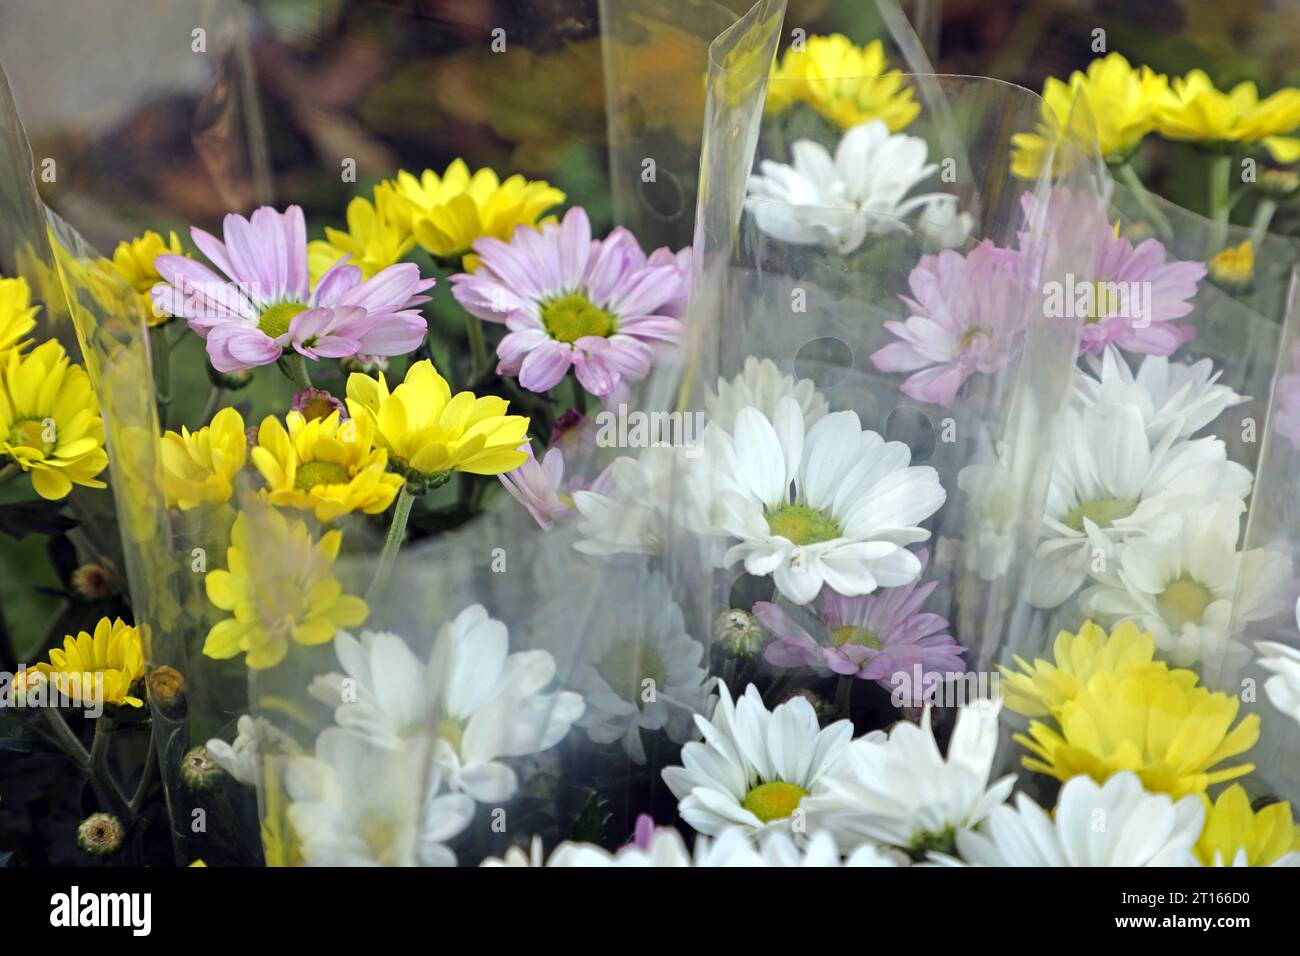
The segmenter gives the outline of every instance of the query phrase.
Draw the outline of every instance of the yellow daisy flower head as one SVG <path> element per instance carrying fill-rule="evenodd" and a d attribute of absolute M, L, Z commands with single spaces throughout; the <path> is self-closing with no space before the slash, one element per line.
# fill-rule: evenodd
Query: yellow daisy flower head
<path fill-rule="evenodd" d="M 155 259 L 162 254 L 186 255 L 176 232 L 170 231 L 166 240 L 157 232 L 145 231 L 141 236 L 118 243 L 110 260 L 104 260 L 105 267 L 127 282 L 135 294 L 136 304 L 149 327 L 164 325 L 172 320 L 171 316 L 159 313 L 150 297 L 150 290 L 163 279 L 154 266 Z"/>
<path fill-rule="evenodd" d="M 1261 100 L 1254 82 L 1242 82 L 1227 92 L 1219 91 L 1204 71 L 1195 68 L 1185 76 L 1173 80 L 1171 94 L 1158 112 L 1158 129 L 1161 134 L 1172 139 L 1205 143 L 1213 146 L 1262 144 L 1277 162 L 1290 163 L 1300 160 L 1300 138 L 1286 135 L 1300 129 L 1300 88 L 1284 88 Z"/>
<path fill-rule="evenodd" d="M 1239 710 L 1238 698 L 1196 686 L 1192 672 L 1138 668 L 1127 671 L 1095 673 L 1075 695 L 1054 711 L 1056 728 L 1040 720 L 1031 721 L 1027 735 L 1017 734 L 1014 739 L 1031 751 L 1021 762 L 1028 769 L 1048 774 L 1063 781 L 1083 773 L 1100 782 L 1125 769 L 1137 773 L 1148 791 L 1167 793 L 1176 798 L 1204 791 L 1209 785 L 1241 776 L 1253 770 L 1253 764 L 1219 765 L 1249 750 L 1259 739 L 1259 717 L 1252 713 L 1233 726 Z"/>
<path fill-rule="evenodd" d="M 769 112 L 783 112 L 797 102 L 803 102 L 844 129 L 876 119 L 882 119 L 893 133 L 903 129 L 918 115 L 920 107 L 902 73 L 897 70 L 888 70 L 883 44 L 877 39 L 861 48 L 841 34 L 808 37 L 801 49 L 790 48 L 773 68 L 766 106 Z"/>
<path fill-rule="evenodd" d="M 1136 669 L 1168 669 L 1164 662 L 1155 660 L 1155 641 L 1152 633 L 1140 631 L 1133 621 L 1122 622 L 1109 633 L 1092 621 L 1087 621 L 1077 633 L 1061 630 L 1054 641 L 1052 661 L 1036 658 L 1031 665 L 1019 656 L 1012 657 L 1019 670 L 998 665 L 1003 681 L 1002 687 L 1008 709 L 1032 717 L 1048 715 L 1075 696 L 1094 674 L 1101 672 L 1118 673 Z M 1187 672 L 1194 684 L 1196 679 L 1192 672 Z"/>
<path fill-rule="evenodd" d="M 1204 866 L 1240 866 L 1263 867 L 1273 865 L 1289 854 L 1298 854 L 1291 858 L 1300 863 L 1300 828 L 1294 823 L 1289 802 L 1274 802 L 1255 812 L 1243 786 L 1234 784 L 1223 790 L 1213 804 L 1206 797 L 1207 813 L 1205 824 L 1194 850 Z"/>
<path fill-rule="evenodd" d="M 58 500 L 68 496 L 74 484 L 100 489 L 106 485 L 96 478 L 107 465 L 103 428 L 95 395 L 84 368 L 71 364 L 60 343 L 50 339 L 26 354 L 11 349 L 0 365 L 0 462 L 6 457 L 30 475 L 34 489 L 43 499 Z"/>
<path fill-rule="evenodd" d="M 252 511 L 240 511 L 232 527 L 226 569 L 209 571 L 204 579 L 207 596 L 216 607 L 233 615 L 212 626 L 203 645 L 203 654 L 216 659 L 231 659 L 243 653 L 247 667 L 257 670 L 273 667 L 285 657 L 291 641 L 306 646 L 329 643 L 339 629 L 359 626 L 369 611 L 363 599 L 345 593 L 333 570 L 343 536 L 337 529 L 314 539 L 306 523 L 271 507 Z"/>
<path fill-rule="evenodd" d="M 363 197 L 355 197 L 349 203 L 346 213 L 347 231 L 326 227 L 326 240 L 312 240 L 308 245 L 309 271 L 313 284 L 344 256 L 350 255 L 349 264 L 357 266 L 366 280 L 384 269 L 401 261 L 414 246 L 415 240 L 411 234 L 409 220 L 403 223 L 394 218 L 394 191 L 391 185 L 382 183 L 374 189 L 374 203 Z"/>
<path fill-rule="evenodd" d="M 405 475 L 415 493 L 441 483 L 455 470 L 482 475 L 497 475 L 518 468 L 528 456 L 518 448 L 524 442 L 529 425 L 529 418 L 507 414 L 509 402 L 496 396 L 479 397 L 468 391 L 452 395 L 448 384 L 427 359 L 411 365 L 403 382 L 390 392 L 382 372 L 375 378 L 359 373 L 350 375 L 347 385 L 347 406 L 355 421 L 373 423 L 378 444 L 387 449 L 395 470 Z"/>
<path fill-rule="evenodd" d="M 161 458 L 164 495 L 168 506 L 189 510 L 204 504 L 217 504 L 227 502 L 233 494 L 235 477 L 246 465 L 248 440 L 243 418 L 235 408 L 224 408 L 215 415 L 210 424 L 192 433 L 183 426 L 180 432 L 169 431 L 164 434 L 161 444 Z"/>
<path fill-rule="evenodd" d="M 38 307 L 32 305 L 30 288 L 24 278 L 0 278 L 0 361 L 9 350 L 25 348 L 30 342 L 25 338 L 35 327 L 35 315 Z"/>
<path fill-rule="evenodd" d="M 342 420 L 337 411 L 322 419 L 309 419 L 292 410 L 286 416 L 287 429 L 274 415 L 265 418 L 258 431 L 258 445 L 251 450 L 252 461 L 267 483 L 266 495 L 272 505 L 312 510 L 317 520 L 326 523 L 355 510 L 374 515 L 387 509 L 403 484 L 403 478 L 387 471 L 388 452 L 374 446 L 374 419 Z"/>
<path fill-rule="evenodd" d="M 473 241 L 486 237 L 508 240 L 518 225 L 536 226 L 543 212 L 565 201 L 565 194 L 544 181 L 531 181 L 520 175 L 511 176 L 503 182 L 493 170 L 485 167 L 471 174 L 463 159 L 455 159 L 441 176 L 427 168 L 418 179 L 408 171 L 400 171 L 395 179 L 384 184 L 392 191 L 393 199 L 391 213 L 399 227 L 406 227 L 420 246 L 432 255 L 444 259 L 463 258 L 463 267 L 470 272 L 477 266 L 477 259 L 470 251 Z"/>
<path fill-rule="evenodd" d="M 1044 85 L 1042 115 L 1036 132 L 1013 135 L 1012 172 L 1022 178 L 1034 178 L 1041 173 L 1048 156 L 1053 156 L 1055 173 L 1063 174 L 1081 151 L 1076 145 L 1095 136 L 1102 157 L 1113 164 L 1122 163 L 1130 157 L 1145 136 L 1155 128 L 1158 111 L 1170 96 L 1168 78 L 1145 67 L 1135 68 L 1119 53 L 1113 52 L 1105 57 L 1094 60 L 1085 72 L 1075 71 L 1066 83 L 1050 76 Z M 1076 104 L 1081 96 L 1086 99 L 1086 108 Z"/>
<path fill-rule="evenodd" d="M 114 620 L 104 617 L 96 624 L 93 635 L 84 631 L 65 637 L 63 648 L 50 650 L 49 663 L 40 663 L 35 666 L 61 693 L 75 700 L 90 702 L 102 690 L 102 703 L 138 707 L 143 706 L 143 700 L 132 692 L 132 687 L 144 677 L 144 652 L 139 630 L 118 619 Z"/>

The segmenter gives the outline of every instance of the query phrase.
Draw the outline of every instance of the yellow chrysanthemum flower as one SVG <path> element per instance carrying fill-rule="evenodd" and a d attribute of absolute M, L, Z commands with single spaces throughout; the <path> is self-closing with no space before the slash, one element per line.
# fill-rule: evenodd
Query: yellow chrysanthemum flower
<path fill-rule="evenodd" d="M 84 631 L 65 637 L 63 649 L 51 649 L 49 662 L 34 665 L 61 693 L 73 699 L 88 702 L 102 689 L 102 703 L 141 707 L 144 700 L 132 694 L 132 686 L 144 676 L 144 652 L 138 628 L 104 617 L 97 623 L 93 635 Z"/>
<path fill-rule="evenodd" d="M 376 443 L 387 449 L 395 468 L 415 483 L 441 481 L 454 470 L 491 476 L 516 469 L 528 456 L 518 448 L 524 441 L 529 425 L 528 417 L 507 415 L 508 401 L 494 396 L 478 397 L 467 391 L 452 395 L 447 382 L 437 373 L 430 361 L 424 360 L 411 365 L 403 382 L 390 392 L 382 372 L 377 379 L 356 372 L 350 376 L 347 385 L 347 404 L 354 421 L 375 424 Z"/>
<path fill-rule="evenodd" d="M 407 229 L 419 245 L 432 255 L 446 259 L 463 258 L 463 267 L 470 272 L 477 266 L 477 258 L 469 251 L 473 241 L 485 237 L 508 240 L 517 225 L 535 226 L 544 211 L 565 201 L 565 194 L 544 181 L 531 181 L 517 174 L 502 182 L 493 170 L 485 167 L 471 174 L 463 160 L 455 159 L 441 176 L 426 168 L 419 179 L 409 172 L 399 171 L 397 178 L 385 184 L 394 191 L 391 213 L 396 224 Z"/>
<path fill-rule="evenodd" d="M 26 337 L 35 326 L 35 315 L 38 307 L 31 305 L 30 289 L 25 279 L 20 278 L 0 278 L 0 361 L 9 350 L 25 348 L 29 343 Z"/>
<path fill-rule="evenodd" d="M 779 63 L 774 65 L 768 89 L 766 108 L 771 112 L 782 112 L 797 102 L 804 102 L 843 129 L 876 119 L 883 120 L 892 132 L 900 131 L 914 120 L 920 109 L 900 70 L 888 70 L 883 45 L 878 39 L 861 48 L 841 34 L 808 37 L 802 50 L 788 49 Z"/>
<path fill-rule="evenodd" d="M 189 510 L 206 503 L 224 503 L 232 497 L 234 479 L 247 462 L 247 437 L 243 418 L 235 408 L 224 408 L 215 415 L 210 424 L 191 433 L 184 426 L 179 433 L 170 430 L 163 435 L 161 446 L 163 487 L 167 505 Z"/>
<path fill-rule="evenodd" d="M 1205 797 L 1208 814 L 1195 850 L 1204 866 L 1240 866 L 1263 867 L 1272 865 L 1287 854 L 1300 852 L 1300 828 L 1294 823 L 1289 802 L 1272 803 L 1257 812 L 1253 810 L 1245 790 L 1238 784 L 1233 784 L 1222 791 L 1213 804 Z"/>
<path fill-rule="evenodd" d="M 1083 143 L 1090 143 L 1094 134 L 1102 157 L 1112 163 L 1122 163 L 1130 157 L 1145 136 L 1155 128 L 1157 113 L 1169 96 L 1169 78 L 1144 66 L 1135 70 L 1120 53 L 1113 52 L 1105 57 L 1094 60 L 1085 72 L 1075 71 L 1065 83 L 1053 77 L 1047 78 L 1043 91 L 1042 117 L 1036 132 L 1013 135 L 1012 172 L 1022 178 L 1034 178 L 1041 173 L 1047 157 L 1052 156 L 1055 174 L 1064 174 L 1081 156 Z M 1080 95 L 1086 99 L 1086 108 L 1076 105 Z"/>
<path fill-rule="evenodd" d="M 1254 279 L 1254 255 L 1252 241 L 1248 238 L 1238 245 L 1226 248 L 1211 257 L 1207 265 L 1209 276 L 1214 283 L 1229 290 L 1241 289 L 1249 286 Z"/>
<path fill-rule="evenodd" d="M 414 246 L 415 240 L 410 231 L 409 220 L 404 226 L 393 217 L 393 186 L 382 182 L 374 191 L 374 203 L 363 197 L 355 197 L 350 201 L 346 211 L 347 231 L 326 227 L 326 240 L 312 240 L 308 245 L 309 272 L 314 283 L 345 255 L 350 255 L 349 264 L 357 266 L 366 280 L 386 268 L 401 261 Z"/>
<path fill-rule="evenodd" d="M 98 404 L 85 370 L 71 363 L 59 342 L 50 339 L 26 354 L 11 349 L 0 366 L 0 455 L 30 474 L 34 489 L 43 499 L 58 500 L 68 496 L 74 484 L 95 488 L 105 488 L 105 483 L 96 479 L 108 464 Z"/>
<path fill-rule="evenodd" d="M 1058 633 L 1053 646 L 1054 663 L 1037 657 L 1031 665 L 1019 656 L 1012 656 L 1019 671 L 998 665 L 1004 681 L 1003 688 L 1007 709 L 1031 717 L 1048 715 L 1073 698 L 1095 673 L 1118 673 L 1145 669 L 1168 670 L 1164 662 L 1155 660 L 1155 641 L 1152 633 L 1140 631 L 1133 621 L 1121 622 L 1110 634 L 1093 622 L 1088 620 L 1075 634 L 1064 630 Z M 1192 671 L 1181 671 L 1179 679 L 1194 685 L 1198 679 Z"/>
<path fill-rule="evenodd" d="M 314 540 L 305 522 L 270 507 L 253 512 L 239 512 L 233 524 L 226 569 L 209 571 L 204 580 L 208 598 L 216 607 L 234 614 L 211 627 L 203 647 L 203 654 L 216 659 L 230 659 L 244 652 L 247 666 L 256 670 L 273 667 L 285 657 L 291 640 L 304 646 L 329 643 L 339 629 L 360 626 L 369 612 L 364 600 L 345 593 L 333 570 L 343 536 L 335 529 Z"/>
<path fill-rule="evenodd" d="M 1227 92 L 1219 91 L 1204 71 L 1195 68 L 1184 77 L 1173 79 L 1171 94 L 1158 112 L 1158 131 L 1168 138 L 1220 146 L 1228 144 L 1243 145 L 1262 144 L 1277 162 L 1290 163 L 1300 160 L 1300 138 L 1286 135 L 1300 129 L 1300 88 L 1284 88 L 1261 100 L 1254 82 L 1242 82 Z"/>
<path fill-rule="evenodd" d="M 275 416 L 267 416 L 258 430 L 258 445 L 251 450 L 253 464 L 266 480 L 268 500 L 274 505 L 312 510 L 318 521 L 329 522 L 354 510 L 373 515 L 386 510 L 402 486 L 403 478 L 387 471 L 388 457 L 386 450 L 374 447 L 374 419 L 341 422 L 337 411 L 323 419 L 310 420 L 292 410 L 286 416 L 287 430 Z"/>
<path fill-rule="evenodd" d="M 169 323 L 173 317 L 157 312 L 150 295 L 150 289 L 163 280 L 153 264 L 157 256 L 163 254 L 185 255 L 184 250 L 176 233 L 171 231 L 166 242 L 158 232 L 145 231 L 141 236 L 119 243 L 115 249 L 111 260 L 102 260 L 102 267 L 107 271 L 111 271 L 128 283 L 135 294 L 135 303 L 149 328 Z"/>
<path fill-rule="evenodd" d="M 1185 676 L 1191 672 L 1139 667 L 1128 671 L 1095 673 L 1074 696 L 1052 712 L 1059 730 L 1038 719 L 1030 722 L 1028 735 L 1018 734 L 1014 738 L 1032 753 L 1021 761 L 1027 769 L 1045 773 L 1063 781 L 1084 773 L 1100 783 L 1119 771 L 1135 771 L 1147 789 L 1177 797 L 1204 791 L 1209 785 L 1248 774 L 1254 765 L 1244 764 L 1212 769 L 1251 748 L 1259 738 L 1259 717 L 1251 713 L 1233 727 L 1239 708 L 1238 698 L 1191 685 Z"/>

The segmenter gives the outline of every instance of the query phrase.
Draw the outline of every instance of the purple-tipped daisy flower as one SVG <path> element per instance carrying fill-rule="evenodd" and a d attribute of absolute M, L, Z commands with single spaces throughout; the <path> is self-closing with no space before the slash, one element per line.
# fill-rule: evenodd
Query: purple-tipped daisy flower
<path fill-rule="evenodd" d="M 766 661 L 783 668 L 809 667 L 824 675 L 834 674 L 875 681 L 890 690 L 898 679 L 913 682 L 915 667 L 920 666 L 921 675 L 963 673 L 967 668 L 961 657 L 967 651 L 948 633 L 949 621 L 940 615 L 919 610 L 938 582 L 923 584 L 916 582 L 855 597 L 845 597 L 825 587 L 815 604 L 807 607 L 828 631 L 824 640 L 815 639 L 791 612 L 773 603 L 759 602 L 753 606 L 753 613 L 774 637 L 765 650 Z M 917 553 L 924 569 L 929 555 L 924 548 Z"/>
<path fill-rule="evenodd" d="M 290 350 L 313 360 L 359 355 L 392 356 L 413 352 L 422 342 L 428 326 L 415 306 L 429 300 L 421 294 L 435 283 L 433 279 L 422 279 L 416 264 L 396 264 L 363 281 L 361 270 L 342 258 L 312 286 L 309 278 L 305 221 L 299 206 L 289 206 L 283 213 L 261 206 L 248 219 L 232 213 L 224 217 L 222 241 L 197 227 L 190 231 L 194 242 L 218 270 L 181 255 L 159 255 L 154 264 L 165 281 L 152 288 L 153 300 L 162 311 L 185 318 L 191 329 L 204 338 L 213 367 L 224 374 L 274 363 Z"/>
<path fill-rule="evenodd" d="M 647 257 L 631 233 L 618 227 L 602 240 L 593 240 L 587 214 L 574 206 L 559 224 L 517 228 L 509 242 L 482 237 L 472 245 L 480 264 L 473 274 L 452 275 L 453 295 L 468 312 L 482 320 L 505 324 L 508 331 L 497 348 L 499 374 L 517 376 L 523 388 L 544 393 L 561 381 L 571 367 L 585 391 L 604 398 L 623 382 L 640 380 L 648 374 L 658 348 L 677 344 L 683 330 L 681 321 L 688 289 L 688 257 L 661 248 Z"/>
<path fill-rule="evenodd" d="M 900 387 L 903 393 L 917 400 L 950 407 L 963 383 L 973 374 L 993 374 L 1005 365 L 1018 347 L 1025 327 L 1024 318 L 1030 298 L 1020 276 L 1018 253 L 1000 248 L 987 239 L 964 257 L 951 249 L 920 259 L 908 278 L 912 296 L 900 297 L 912 312 L 905 321 L 887 321 L 883 325 L 901 341 L 884 346 L 870 357 L 882 372 L 912 372 Z"/>
<path fill-rule="evenodd" d="M 1093 262 L 1080 274 L 1071 274 L 1042 286 L 1045 314 L 1083 319 L 1079 355 L 1101 355 L 1108 344 L 1141 355 L 1169 356 L 1195 335 L 1194 329 L 1176 322 L 1192 312 L 1199 282 L 1206 276 L 1206 264 L 1198 261 L 1167 261 L 1167 248 L 1156 239 L 1146 239 L 1136 244 L 1118 234 L 1118 224 L 1107 222 L 1098 209 L 1088 208 L 1086 197 L 1055 187 L 1045 214 L 1038 198 L 1026 192 L 1021 202 L 1031 229 L 1019 237 L 1026 259 L 1026 270 L 1040 251 L 1073 248 L 1078 252 L 1087 251 Z"/>

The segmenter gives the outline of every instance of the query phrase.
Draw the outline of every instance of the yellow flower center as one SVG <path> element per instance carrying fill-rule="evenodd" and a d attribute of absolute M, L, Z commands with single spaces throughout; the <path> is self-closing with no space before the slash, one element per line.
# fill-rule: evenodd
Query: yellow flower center
<path fill-rule="evenodd" d="M 309 491 L 313 488 L 321 485 L 346 484 L 351 480 L 346 468 L 336 463 L 323 461 L 313 461 L 299 466 L 296 472 L 294 485 L 297 490 Z"/>
<path fill-rule="evenodd" d="M 830 634 L 832 642 L 835 646 L 839 647 L 850 644 L 863 646 L 878 650 L 882 647 L 878 638 L 871 630 L 851 625 L 845 625 L 837 628 L 831 629 Z"/>
<path fill-rule="evenodd" d="M 258 321 L 258 328 L 270 338 L 276 339 L 288 332 L 291 320 L 300 313 L 307 310 L 308 306 L 295 302 L 288 301 L 272 305 L 263 312 Z"/>
<path fill-rule="evenodd" d="M 790 817 L 799 806 L 803 798 L 808 795 L 808 791 L 797 785 L 780 781 L 758 784 L 747 792 L 742 805 L 764 823 L 779 819 Z"/>
<path fill-rule="evenodd" d="M 630 702 L 638 702 L 645 681 L 650 680 L 652 688 L 662 689 L 666 681 L 666 675 L 660 658 L 655 652 L 632 641 L 622 641 L 610 649 L 603 657 L 596 668 L 597 672 L 620 698 Z"/>
<path fill-rule="evenodd" d="M 769 513 L 766 517 L 772 535 L 783 537 L 797 545 L 803 546 L 831 540 L 840 537 L 842 531 L 832 519 L 813 508 L 802 505 L 788 505 Z"/>
<path fill-rule="evenodd" d="M 301 413 L 306 421 L 325 420 L 336 411 L 334 404 L 326 398 L 317 397 L 309 400 L 302 406 Z"/>
<path fill-rule="evenodd" d="M 1103 498 L 1083 502 L 1066 514 L 1062 521 L 1067 527 L 1080 532 L 1084 530 L 1084 518 L 1088 519 L 1100 528 L 1108 528 L 1114 521 L 1131 515 L 1138 505 L 1134 499 L 1120 498 Z"/>
<path fill-rule="evenodd" d="M 382 865 L 393 865 L 398 858 L 397 830 L 392 820 L 385 818 L 361 820 L 358 830 L 371 852 L 374 859 Z"/>
<path fill-rule="evenodd" d="M 443 719 L 440 726 L 440 737 L 450 745 L 453 751 L 459 754 L 463 743 L 464 727 L 458 719 L 451 715 L 447 715 Z"/>
<path fill-rule="evenodd" d="M 1208 605 L 1212 602 L 1213 596 L 1206 587 L 1186 575 L 1182 575 L 1167 586 L 1157 599 L 1157 604 L 1163 616 L 1174 629 L 1180 629 L 1184 624 L 1200 622 Z"/>
<path fill-rule="evenodd" d="M 42 456 L 47 456 L 55 450 L 56 442 L 52 440 L 55 436 L 55 425 L 49 421 L 44 422 L 32 419 L 25 419 L 14 422 L 10 429 L 9 444 L 13 447 L 27 448 L 39 451 Z"/>
<path fill-rule="evenodd" d="M 570 343 L 587 336 L 607 337 L 614 331 L 615 319 L 611 313 L 596 306 L 580 293 L 569 293 L 544 304 L 541 308 L 541 318 L 544 325 L 553 338 L 559 342 Z"/>

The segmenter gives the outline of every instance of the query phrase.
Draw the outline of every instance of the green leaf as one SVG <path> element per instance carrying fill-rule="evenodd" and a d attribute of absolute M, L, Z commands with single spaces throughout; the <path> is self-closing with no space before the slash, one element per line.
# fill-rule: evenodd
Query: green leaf
<path fill-rule="evenodd" d="M 575 841 L 588 842 L 603 846 L 606 836 L 607 826 L 611 817 L 607 802 L 593 789 L 589 794 L 583 809 L 574 823 L 570 838 Z"/>
<path fill-rule="evenodd" d="M 61 514 L 62 503 L 39 500 L 0 505 L 0 531 L 20 540 L 28 534 L 59 534 L 77 526 L 77 521 Z"/>

